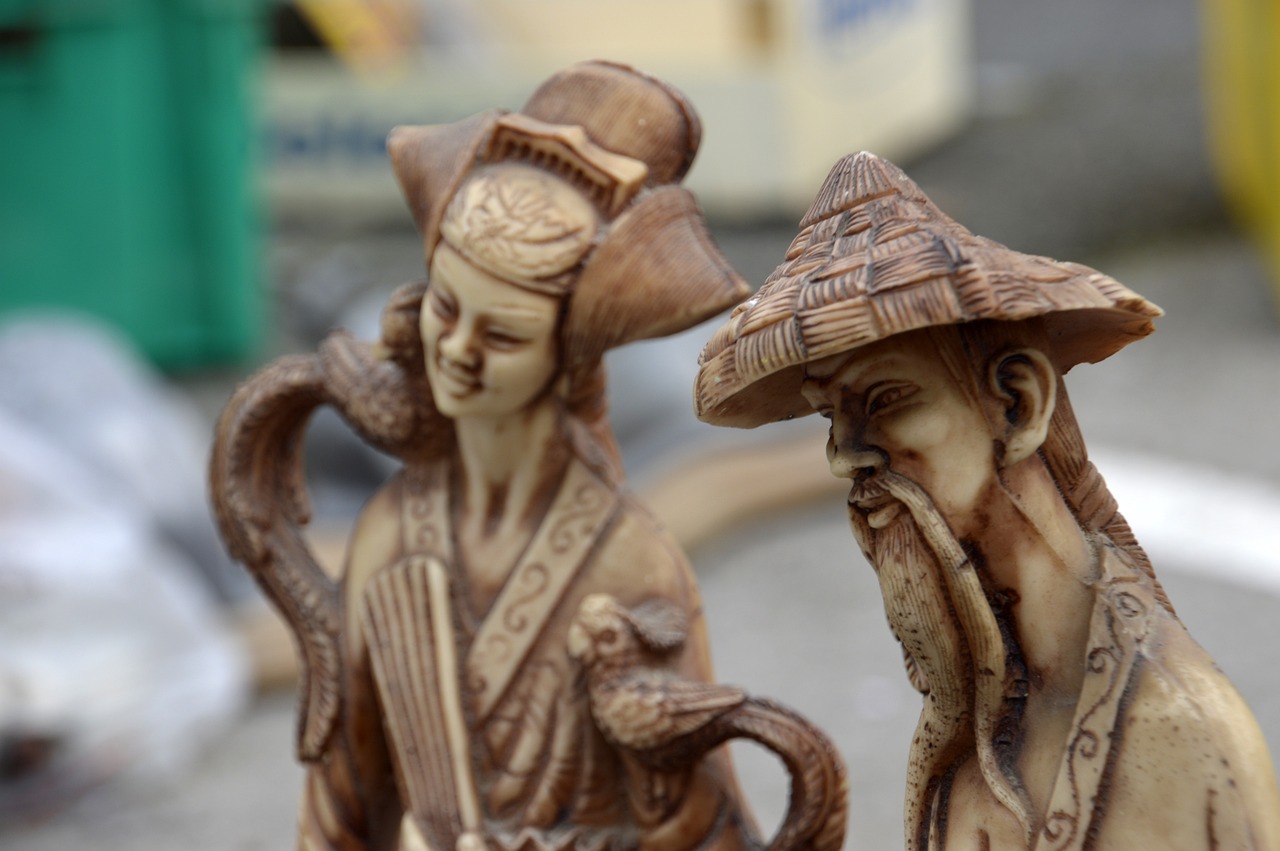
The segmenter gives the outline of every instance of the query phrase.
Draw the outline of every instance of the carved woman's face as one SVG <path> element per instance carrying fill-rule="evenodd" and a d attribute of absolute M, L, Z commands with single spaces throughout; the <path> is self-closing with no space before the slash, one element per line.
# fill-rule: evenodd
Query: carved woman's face
<path fill-rule="evenodd" d="M 426 361 L 425 366 L 436 406 L 447 417 L 504 417 L 521 411 L 548 389 L 558 369 L 557 333 L 560 299 L 523 289 L 474 267 L 444 242 L 440 244 L 432 258 L 430 284 L 422 304 L 420 326 Z"/>

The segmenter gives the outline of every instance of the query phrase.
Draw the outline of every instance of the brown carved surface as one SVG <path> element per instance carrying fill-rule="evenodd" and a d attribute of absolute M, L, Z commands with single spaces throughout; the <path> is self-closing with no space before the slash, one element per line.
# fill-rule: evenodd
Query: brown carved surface
<path fill-rule="evenodd" d="M 793 775 L 792 814 L 773 846 L 835 850 L 845 834 L 844 768 L 823 735 L 792 712 L 748 697 L 716 723 L 680 726 L 640 754 L 608 731 L 569 645 L 572 622 L 584 601 L 602 594 L 630 612 L 668 611 L 674 624 L 634 673 L 690 694 L 715 693 L 697 589 L 684 556 L 628 493 L 604 409 L 602 355 L 613 346 L 686 329 L 743 297 L 747 290 L 709 239 L 693 198 L 677 185 L 697 148 L 701 128 L 687 102 L 673 88 L 624 66 L 598 62 L 574 66 L 545 83 L 520 113 L 489 112 L 448 126 L 398 128 L 388 141 L 392 164 L 423 237 L 429 280 L 400 287 L 384 311 L 380 341 L 370 344 L 335 331 L 313 355 L 286 358 L 252 378 L 234 395 L 221 420 L 211 467 L 211 489 L 223 535 L 283 615 L 299 646 L 301 686 L 298 756 L 308 765 L 299 822 L 299 847 L 310 849 L 654 849 L 737 849 L 760 844 L 721 743 L 731 737 L 753 737 L 779 753 Z M 337 578 L 324 574 L 306 545 L 307 501 L 299 448 L 308 418 L 321 405 L 332 407 L 360 436 L 405 464 L 362 511 Z"/>

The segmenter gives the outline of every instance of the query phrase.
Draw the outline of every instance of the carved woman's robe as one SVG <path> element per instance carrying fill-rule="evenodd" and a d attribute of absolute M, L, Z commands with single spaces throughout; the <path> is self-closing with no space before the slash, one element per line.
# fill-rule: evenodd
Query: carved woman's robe
<path fill-rule="evenodd" d="M 344 581 L 347 699 L 325 756 L 309 769 L 301 815 L 300 848 L 455 849 L 461 837 L 483 838 L 491 847 L 511 849 L 629 847 L 673 849 L 742 847 L 747 832 L 724 757 L 712 754 L 697 770 L 662 775 L 623 766 L 593 726 L 581 680 L 565 649 L 569 622 L 584 595 L 605 591 L 629 607 L 653 598 L 669 599 L 689 614 L 689 639 L 664 663 L 686 678 L 711 680 L 700 602 L 685 559 L 645 512 L 577 460 L 570 462 L 550 508 L 487 612 L 471 611 L 465 573 L 452 538 L 448 464 L 407 471 L 376 495 L 357 524 Z"/>

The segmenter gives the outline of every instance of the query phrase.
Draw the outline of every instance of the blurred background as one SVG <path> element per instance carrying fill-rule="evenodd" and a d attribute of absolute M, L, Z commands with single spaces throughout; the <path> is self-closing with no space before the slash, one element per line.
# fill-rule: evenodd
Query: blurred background
<path fill-rule="evenodd" d="M 302 773 L 293 762 L 291 645 L 243 573 L 223 556 L 206 509 L 203 472 L 214 419 L 238 381 L 279 353 L 308 350 L 339 324 L 371 338 L 386 294 L 423 273 L 421 247 L 386 161 L 383 140 L 393 125 L 450 122 L 493 106 L 517 108 L 547 74 L 578 59 L 609 58 L 634 63 L 682 88 L 702 114 L 705 142 L 690 177 L 725 255 L 756 286 L 774 269 L 829 166 L 845 152 L 868 148 L 902 165 L 941 208 L 972 230 L 1021 250 L 1094 265 L 1166 308 L 1155 336 L 1102 364 L 1073 371 L 1067 382 L 1089 446 L 1187 624 L 1250 700 L 1275 752 L 1280 740 L 1280 340 L 1280 11 L 1271 0 L 1085 0 L 1044 5 L 1002 0 L 253 0 L 0 0 L 0 844 L 14 849 L 288 848 Z M 905 754 L 918 709 L 883 621 L 877 585 L 846 530 L 840 486 L 825 473 L 823 426 L 808 420 L 742 434 L 697 425 L 688 398 L 705 329 L 619 351 L 611 362 L 611 407 L 633 482 L 690 550 L 703 590 L 721 678 L 792 704 L 832 733 L 851 768 L 851 849 L 898 846 Z M 345 528 L 391 466 L 320 415 L 308 445 L 317 544 L 331 561 L 340 558 Z M 785 778 L 771 759 L 746 747 L 736 752 L 748 790 L 767 824 L 785 807 Z"/>

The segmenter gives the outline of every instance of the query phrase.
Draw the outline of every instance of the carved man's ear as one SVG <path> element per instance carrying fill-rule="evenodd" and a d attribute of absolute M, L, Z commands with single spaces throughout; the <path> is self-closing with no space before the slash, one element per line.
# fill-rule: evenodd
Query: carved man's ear
<path fill-rule="evenodd" d="M 1025 348 L 1002 354 L 992 361 L 988 376 L 988 390 L 1003 403 L 1003 411 L 1006 424 L 1004 452 L 1001 462 L 1002 467 L 1013 466 L 1038 451 L 1046 438 L 1056 401 L 1057 373 L 1047 356 L 1037 349 Z"/>

